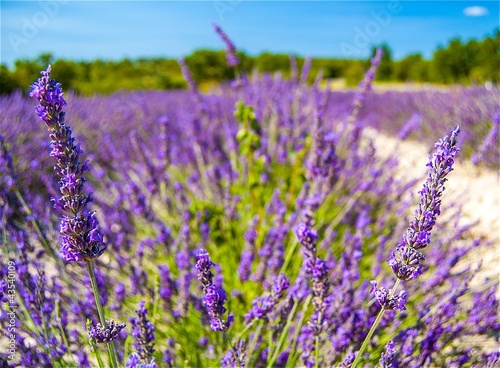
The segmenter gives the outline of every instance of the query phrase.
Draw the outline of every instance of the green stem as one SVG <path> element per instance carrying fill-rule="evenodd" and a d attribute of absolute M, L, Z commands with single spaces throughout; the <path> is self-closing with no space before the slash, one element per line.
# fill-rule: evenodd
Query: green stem
<path fill-rule="evenodd" d="M 304 319 L 306 315 L 306 311 L 312 299 L 312 295 L 309 295 L 305 301 L 301 311 L 302 313 L 298 323 L 296 324 L 296 328 L 293 336 L 291 342 L 291 346 L 289 351 L 293 358 L 288 360 L 290 361 L 288 362 L 294 362 L 296 358 L 296 355 L 298 351 L 296 348 L 298 337 L 299 334 L 302 328 Z"/>
<path fill-rule="evenodd" d="M 355 368 L 360 362 L 362 358 L 362 356 L 374 332 L 378 326 L 382 318 L 385 311 L 386 310 L 382 307 L 377 317 L 367 335 L 364 340 L 358 353 L 351 367 L 351 368 Z M 388 298 L 391 298 L 395 293 L 398 287 L 401 279 L 397 279 L 397 280 L 394 285 L 394 286 L 389 294 Z"/>
<path fill-rule="evenodd" d="M 28 326 L 24 322 L 24 327 L 30 331 L 32 335 L 32 336 L 38 334 L 38 336 L 34 338 L 39 342 L 39 343 L 42 348 L 46 353 L 49 357 L 50 356 L 50 352 L 46 346 L 46 345 L 43 340 L 43 331 L 37 327 L 29 310 L 26 306 L 23 299 L 19 297 L 18 299 L 19 303 L 19 307 L 20 306 L 25 317 L 31 323 L 32 327 Z M 25 322 L 27 321 L 22 321 Z"/>
<path fill-rule="evenodd" d="M 100 321 L 104 329 L 107 325 L 105 318 L 104 310 L 100 298 L 100 294 L 97 286 L 94 266 L 92 262 L 87 262 L 87 267 L 91 281 L 92 288 L 95 299 L 97 309 Z M 110 359 L 110 364 L 112 368 L 118 368 L 117 357 L 114 342 L 107 343 L 108 352 Z"/>
<path fill-rule="evenodd" d="M 296 253 L 295 255 L 296 249 L 299 243 L 296 239 L 297 238 L 294 238 L 291 246 L 288 250 L 286 254 L 284 262 L 282 267 L 281 268 L 280 273 L 282 273 L 286 270 L 289 265 L 289 264 L 296 255 Z"/>
<path fill-rule="evenodd" d="M 268 340 L 268 352 L 272 351 L 273 345 L 273 333 L 272 329 L 269 329 L 268 332 L 267 336 Z"/>
<path fill-rule="evenodd" d="M 274 363 L 278 357 L 278 355 L 286 337 L 288 336 L 288 332 L 291 324 L 295 315 L 298 305 L 299 304 L 294 301 L 293 302 L 293 306 L 288 318 L 287 317 L 287 322 L 281 333 L 280 338 L 276 345 L 273 353 L 271 355 L 271 349 L 269 355 L 271 357 L 268 361 L 267 366 L 267 368 L 269 368 L 273 367 Z"/>
<path fill-rule="evenodd" d="M 247 352 L 249 366 L 251 366 L 252 360 L 252 356 L 254 352 L 257 342 L 258 338 L 261 336 L 261 332 L 263 327 L 263 320 L 259 320 L 259 321 L 254 337 L 250 343 L 248 353 Z"/>
<path fill-rule="evenodd" d="M 355 368 L 360 361 L 363 354 L 375 330 L 378 326 L 382 318 L 385 311 L 386 310 L 382 307 L 377 317 L 367 335 L 352 365 L 351 368 Z"/>
<path fill-rule="evenodd" d="M 317 335 L 315 337 L 315 367 L 318 368 L 319 368 L 319 333 L 317 333 Z M 318 332 L 321 325 L 322 314 L 323 313 L 319 312 L 317 324 L 317 330 Z"/>
<path fill-rule="evenodd" d="M 251 322 L 247 324 L 243 330 L 236 336 L 235 340 L 237 341 L 241 339 L 248 331 L 254 324 L 257 320 L 255 317 Z"/>
<path fill-rule="evenodd" d="M 91 348 L 94 353 L 98 363 L 99 368 L 105 368 L 102 358 L 101 358 L 99 350 L 96 343 L 95 342 L 90 342 Z"/>

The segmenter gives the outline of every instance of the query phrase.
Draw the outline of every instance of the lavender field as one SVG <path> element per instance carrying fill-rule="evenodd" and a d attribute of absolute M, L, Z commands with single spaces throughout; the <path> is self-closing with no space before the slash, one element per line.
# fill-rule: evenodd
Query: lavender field
<path fill-rule="evenodd" d="M 381 56 L 378 52 L 356 93 L 322 89 L 320 80 L 308 85 L 308 64 L 287 79 L 278 74 L 245 73 L 207 93 L 201 93 L 182 63 L 189 90 L 124 92 L 106 96 L 81 97 L 65 92 L 46 70 L 32 88 L 31 97 L 17 93 L 0 97 L 0 217 L 2 244 L 0 278 L 1 322 L 2 326 L 0 367 L 453 367 L 499 367 L 498 272 L 494 263 L 481 264 L 482 256 L 498 253 L 498 227 L 480 232 L 482 207 L 478 207 L 477 222 L 462 215 L 466 199 L 446 190 L 456 180 L 466 180 L 458 172 L 463 165 L 475 165 L 477 172 L 495 173 L 499 168 L 500 88 L 478 86 L 404 92 L 373 92 L 371 86 Z M 426 148 L 421 167 L 405 166 L 405 151 L 397 148 L 410 142 Z M 229 65 L 239 65 L 231 43 L 227 38 Z M 391 144 L 380 145 L 380 136 L 390 137 Z"/>

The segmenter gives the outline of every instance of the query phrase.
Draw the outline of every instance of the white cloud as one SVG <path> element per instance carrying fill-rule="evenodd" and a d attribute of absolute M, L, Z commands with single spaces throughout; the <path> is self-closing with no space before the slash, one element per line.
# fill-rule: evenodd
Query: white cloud
<path fill-rule="evenodd" d="M 475 17 L 479 17 L 488 14 L 488 9 L 484 8 L 486 7 L 478 6 L 471 6 L 464 9 L 463 12 L 466 16 Z"/>

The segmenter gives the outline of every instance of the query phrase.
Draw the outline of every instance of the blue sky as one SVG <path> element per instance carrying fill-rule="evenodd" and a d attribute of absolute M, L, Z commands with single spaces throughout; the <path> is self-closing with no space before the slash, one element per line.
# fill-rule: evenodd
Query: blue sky
<path fill-rule="evenodd" d="M 1 61 L 11 67 L 16 59 L 33 58 L 44 52 L 49 52 L 58 57 L 78 60 L 135 58 L 140 57 L 181 57 L 199 48 L 220 49 L 224 46 L 212 29 L 211 22 L 217 22 L 228 33 L 238 48 L 254 55 L 264 51 L 328 57 L 346 57 L 367 58 L 372 45 L 386 41 L 393 50 L 393 56 L 398 59 L 412 52 L 419 52 L 428 58 L 439 44 L 445 44 L 451 37 L 478 38 L 491 33 L 499 24 L 499 1 L 493 1 L 326 1 L 314 2 L 286 1 L 264 2 L 243 0 L 185 1 L 107 1 L 7 1 L 1 0 Z"/>

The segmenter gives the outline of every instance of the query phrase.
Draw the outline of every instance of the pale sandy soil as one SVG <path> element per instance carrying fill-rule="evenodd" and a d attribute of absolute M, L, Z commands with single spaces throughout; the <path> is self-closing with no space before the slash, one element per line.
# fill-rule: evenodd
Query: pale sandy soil
<path fill-rule="evenodd" d="M 482 271 L 477 279 L 477 283 L 485 277 L 498 281 L 500 277 L 500 176 L 498 172 L 474 166 L 471 161 L 461 161 L 455 163 L 453 171 L 449 174 L 444 195 L 446 201 L 453 200 L 463 204 L 463 216 L 461 220 L 463 224 L 477 223 L 470 231 L 471 237 L 482 237 L 492 242 L 492 246 L 486 249 L 482 248 L 472 254 L 469 260 L 474 263 L 482 260 Z M 373 140 L 378 152 L 384 157 L 398 151 L 401 167 L 401 175 L 411 178 L 421 178 L 424 182 L 426 173 L 426 164 L 428 160 L 429 150 L 433 148 L 415 141 L 401 141 L 396 137 L 391 136 L 378 132 L 368 127 L 364 133 Z M 496 292 L 500 296 L 500 289 Z"/>

